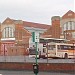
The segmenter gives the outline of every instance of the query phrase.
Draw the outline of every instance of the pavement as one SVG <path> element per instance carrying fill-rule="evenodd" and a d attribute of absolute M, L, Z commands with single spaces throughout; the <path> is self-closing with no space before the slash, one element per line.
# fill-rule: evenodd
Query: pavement
<path fill-rule="evenodd" d="M 0 75 L 35 75 L 33 72 L 34 71 L 24 71 L 26 70 L 19 71 L 7 70 L 0 70 Z M 65 73 L 61 72 L 39 72 L 37 75 L 75 75 L 75 73 L 70 73 L 66 72 L 68 73 L 64 72 Z"/>

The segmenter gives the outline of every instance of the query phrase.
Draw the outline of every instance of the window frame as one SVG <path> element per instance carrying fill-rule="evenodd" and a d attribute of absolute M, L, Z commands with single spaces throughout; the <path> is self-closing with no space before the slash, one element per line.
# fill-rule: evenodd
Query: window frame
<path fill-rule="evenodd" d="M 14 29 L 11 27 L 5 27 L 2 32 L 2 37 L 5 38 L 13 38 L 14 36 Z"/>

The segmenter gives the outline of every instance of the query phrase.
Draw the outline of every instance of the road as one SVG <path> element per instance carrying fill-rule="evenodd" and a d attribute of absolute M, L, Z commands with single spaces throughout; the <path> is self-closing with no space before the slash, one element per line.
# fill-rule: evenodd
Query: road
<path fill-rule="evenodd" d="M 9 70 L 11 71 L 5 70 L 0 70 L 0 75 L 36 75 L 32 72 L 34 71 L 13 71 Z M 74 73 L 64 73 L 58 72 L 60 73 L 56 72 L 39 72 L 38 75 L 75 75 Z"/>

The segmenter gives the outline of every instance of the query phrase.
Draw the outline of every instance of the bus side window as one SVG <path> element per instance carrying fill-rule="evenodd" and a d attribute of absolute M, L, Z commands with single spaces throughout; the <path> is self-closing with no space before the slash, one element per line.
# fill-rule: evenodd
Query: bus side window
<path fill-rule="evenodd" d="M 70 48 L 68 46 L 64 45 L 62 47 L 63 50 L 68 50 Z"/>
<path fill-rule="evenodd" d="M 68 50 L 72 50 L 73 48 L 73 46 L 68 46 Z"/>
<path fill-rule="evenodd" d="M 52 47 L 50 46 L 48 46 L 48 50 L 52 50 Z"/>
<path fill-rule="evenodd" d="M 55 50 L 55 45 L 49 45 L 48 48 L 48 50 Z"/>

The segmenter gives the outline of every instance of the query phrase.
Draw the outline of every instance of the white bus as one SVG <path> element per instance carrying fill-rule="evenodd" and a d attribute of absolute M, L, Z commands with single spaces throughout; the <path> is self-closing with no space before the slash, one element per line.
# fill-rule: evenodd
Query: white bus
<path fill-rule="evenodd" d="M 37 52 L 37 58 L 45 58 L 46 52 L 45 51 L 42 43 L 39 43 L 37 49 L 38 49 Z M 36 58 L 36 47 L 30 47 L 29 50 L 29 57 Z"/>
<path fill-rule="evenodd" d="M 46 51 L 46 57 L 51 58 L 75 58 L 75 45 L 73 44 L 59 43 L 48 43 Z"/>

